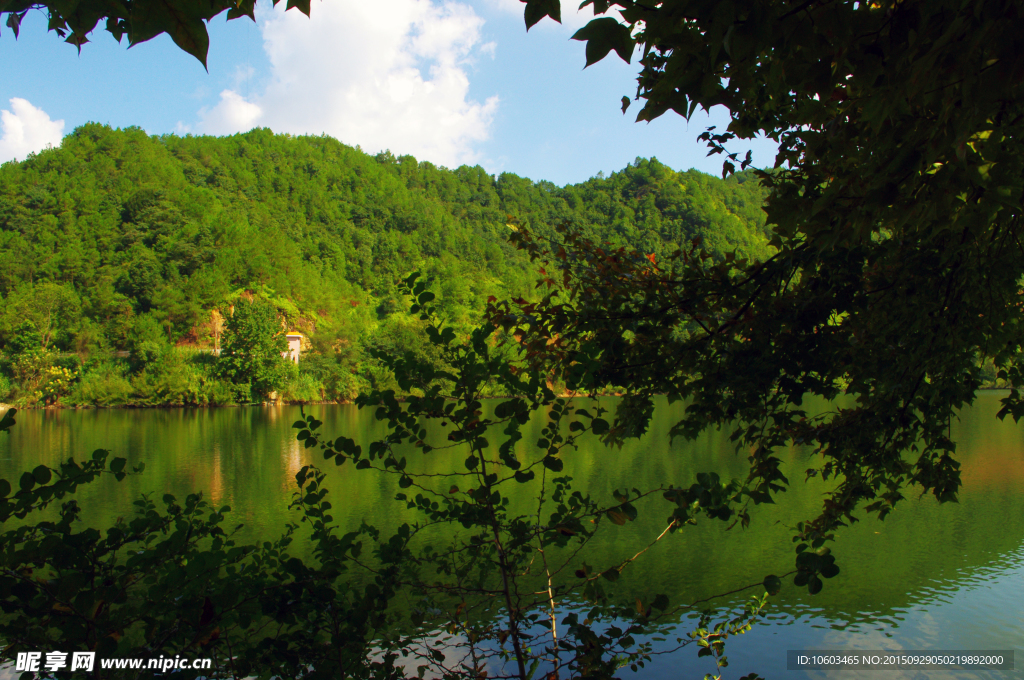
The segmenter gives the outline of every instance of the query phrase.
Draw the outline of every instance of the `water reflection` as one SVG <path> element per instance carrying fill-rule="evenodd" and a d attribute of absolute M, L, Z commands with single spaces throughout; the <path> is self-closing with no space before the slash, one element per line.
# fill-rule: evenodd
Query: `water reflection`
<path fill-rule="evenodd" d="M 959 504 L 938 505 L 931 497 L 907 500 L 883 522 L 864 520 L 844 531 L 833 548 L 843 571 L 816 597 L 788 584 L 774 600 L 765 625 L 729 642 L 730 677 L 756 671 L 764 676 L 821 677 L 821 672 L 786 671 L 786 649 L 1018 649 L 1024 637 L 1024 428 L 994 418 L 1000 394 L 984 393 L 954 426 L 964 483 Z M 81 458 L 99 446 L 147 466 L 146 474 L 117 483 L 110 478 L 83 490 L 84 521 L 102 525 L 129 511 L 131 500 L 141 493 L 178 495 L 202 489 L 213 503 L 233 507 L 228 524 L 244 523 L 244 541 L 276 537 L 295 516 L 287 509 L 298 469 L 317 460 L 316 452 L 295 441 L 291 424 L 299 416 L 297 407 L 256 407 L 223 409 L 52 411 L 21 412 L 9 437 L 0 437 L 0 474 L 8 479 L 42 462 L 52 466 L 72 455 Z M 826 486 L 819 480 L 800 484 L 811 453 L 791 448 L 781 453 L 794 486 L 773 506 L 755 507 L 751 529 L 726 532 L 722 523 L 704 522 L 668 537 L 628 569 L 615 587 L 623 595 L 666 593 L 676 602 L 688 602 L 791 569 L 790 525 L 814 515 Z M 696 442 L 669 442 L 666 433 L 674 412 L 666 405 L 659 408 L 649 435 L 613 454 L 596 444 L 566 456 L 566 472 L 575 478 L 577 487 L 597 498 L 610 498 L 613 488 L 691 484 L 697 471 L 716 471 L 725 478 L 742 475 L 746 460 L 734 451 L 725 432 L 711 432 Z M 385 529 L 416 517 L 393 500 L 395 479 L 327 464 L 335 519 L 349 528 L 366 521 Z M 663 529 L 668 506 L 654 497 L 642 505 L 637 523 L 599 535 L 591 549 L 608 561 L 643 547 Z M 323 421 L 325 433 L 368 439 L 383 432 L 380 422 L 350 406 L 306 408 Z M 657 656 L 640 674 L 658 680 L 714 671 L 692 648 L 670 656 Z M 441 453 L 431 459 L 410 452 L 410 466 L 425 470 L 451 465 Z M 959 671 L 955 677 L 986 678 L 1022 677 L 1021 671 Z M 718 607 L 739 606 L 746 593 L 716 600 Z M 525 495 L 511 500 L 525 512 L 537 505 Z M 910 673 L 886 672 L 886 677 L 919 677 Z M 852 680 L 862 673 L 843 671 L 843 680 Z M 928 678 L 953 677 L 929 671 Z"/>

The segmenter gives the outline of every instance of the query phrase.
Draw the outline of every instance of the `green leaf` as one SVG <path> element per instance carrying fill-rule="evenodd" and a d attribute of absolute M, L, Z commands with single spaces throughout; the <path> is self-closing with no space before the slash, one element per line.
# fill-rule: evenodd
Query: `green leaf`
<path fill-rule="evenodd" d="M 17 412 L 17 409 L 8 409 L 0 419 L 0 432 L 5 432 L 15 425 L 16 422 L 14 416 Z"/>
<path fill-rule="evenodd" d="M 7 24 L 13 31 L 16 39 L 19 37 L 20 25 L 22 19 L 26 12 L 13 12 L 13 11 L 8 14 Z"/>
<path fill-rule="evenodd" d="M 605 434 L 609 431 L 610 427 L 608 423 L 603 419 L 599 418 L 595 418 L 592 422 L 592 430 L 595 435 L 601 435 Z"/>
<path fill-rule="evenodd" d="M 779 577 L 772 575 L 764 577 L 763 584 L 767 593 L 773 596 L 779 593 L 781 589 L 782 583 L 781 579 Z"/>
<path fill-rule="evenodd" d="M 542 460 L 542 464 L 547 468 L 555 472 L 561 472 L 564 465 L 562 460 L 556 457 L 548 455 Z"/>
<path fill-rule="evenodd" d="M 288 0 L 286 8 L 287 9 L 297 8 L 308 17 L 310 16 L 310 0 Z"/>
<path fill-rule="evenodd" d="M 44 485 L 50 481 L 52 475 L 50 469 L 44 465 L 39 465 L 31 472 L 37 484 Z"/>
<path fill-rule="evenodd" d="M 821 558 L 813 552 L 801 552 L 796 559 L 796 566 L 800 569 L 809 571 L 813 571 L 817 569 Z"/>
<path fill-rule="evenodd" d="M 820 571 L 820 575 L 825 578 L 832 578 L 837 575 L 840 571 L 839 567 L 833 563 L 830 563 L 823 566 Z"/>
<path fill-rule="evenodd" d="M 0 479 L 0 498 L 5 498 L 9 495 L 11 491 L 11 487 L 9 482 L 5 479 Z"/>
<path fill-rule="evenodd" d="M 627 63 L 630 63 L 634 45 L 629 26 L 622 24 L 610 17 L 601 17 L 590 21 L 587 25 L 580 29 L 572 36 L 572 40 L 586 41 L 586 67 L 603 59 L 613 48 L 621 59 Z"/>
<path fill-rule="evenodd" d="M 524 17 L 527 30 L 531 28 L 547 15 L 557 22 L 561 23 L 560 12 L 560 0 L 525 0 L 526 4 L 524 12 Z"/>
<path fill-rule="evenodd" d="M 135 3 L 132 8 L 128 35 L 130 47 L 146 41 L 166 32 L 179 48 L 195 57 L 206 67 L 206 60 L 209 46 L 209 36 L 206 30 L 204 20 L 208 20 L 221 11 L 211 4 L 198 0 L 185 3 L 172 0 L 151 0 L 145 3 Z"/>
<path fill-rule="evenodd" d="M 609 509 L 606 513 L 609 519 L 615 524 L 620 526 L 625 524 L 628 518 L 624 513 L 617 509 Z"/>
<path fill-rule="evenodd" d="M 810 577 L 808 584 L 808 591 L 812 596 L 820 592 L 823 586 L 822 581 L 818 578 L 819 577 L 815 575 Z"/>

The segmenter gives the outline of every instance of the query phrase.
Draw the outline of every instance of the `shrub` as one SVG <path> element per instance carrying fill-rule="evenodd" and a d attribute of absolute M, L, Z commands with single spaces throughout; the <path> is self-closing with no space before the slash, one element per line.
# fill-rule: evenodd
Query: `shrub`
<path fill-rule="evenodd" d="M 75 405 L 93 405 L 101 407 L 116 406 L 123 406 L 131 403 L 132 393 L 132 384 L 124 374 L 124 366 L 111 363 L 92 367 L 84 373 L 79 383 L 66 401 Z"/>
<path fill-rule="evenodd" d="M 234 391 L 232 385 L 215 375 L 214 365 L 200 355 L 180 348 L 170 348 L 158 362 L 148 366 L 131 380 L 134 404 L 144 406 L 167 405 L 172 406 L 225 404 L 234 402 Z"/>
<path fill-rule="evenodd" d="M 12 376 L 17 387 L 14 393 L 17 403 L 29 406 L 54 404 L 70 392 L 78 377 L 77 364 L 73 358 L 61 359 L 56 353 L 46 350 L 35 350 L 16 355 L 13 359 L 11 366 Z"/>
<path fill-rule="evenodd" d="M 324 401 L 323 387 L 321 383 L 308 373 L 299 373 L 287 386 L 282 392 L 281 397 L 284 401 L 291 403 L 312 403 Z"/>

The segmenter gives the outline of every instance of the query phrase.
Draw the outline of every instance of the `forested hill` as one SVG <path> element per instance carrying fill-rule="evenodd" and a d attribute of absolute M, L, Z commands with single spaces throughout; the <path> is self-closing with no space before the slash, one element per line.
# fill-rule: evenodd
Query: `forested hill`
<path fill-rule="evenodd" d="M 118 130 L 90 123 L 65 138 L 61 147 L 0 167 L 0 347 L 8 351 L 28 320 L 46 348 L 86 356 L 131 348 L 138 337 L 207 346 L 216 330 L 214 320 L 239 294 L 270 299 L 288 323 L 299 330 L 360 346 L 403 322 L 405 303 L 394 294 L 394 281 L 416 268 L 430 278 L 448 318 L 468 320 L 490 295 L 529 295 L 534 277 L 526 260 L 506 243 L 508 214 L 541 232 L 566 219 L 589 225 L 599 237 L 659 253 L 698 235 L 716 252 L 739 248 L 752 255 L 764 255 L 763 191 L 748 173 L 722 180 L 694 171 L 678 173 L 654 160 L 638 160 L 620 172 L 565 188 L 504 173 L 496 177 L 475 166 L 450 170 L 385 152 L 374 157 L 327 137 L 295 137 L 259 130 L 226 138 L 150 136 L 138 129 Z"/>

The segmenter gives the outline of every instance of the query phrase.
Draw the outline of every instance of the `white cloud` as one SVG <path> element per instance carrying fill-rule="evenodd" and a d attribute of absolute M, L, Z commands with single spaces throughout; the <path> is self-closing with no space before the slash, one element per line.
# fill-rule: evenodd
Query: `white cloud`
<path fill-rule="evenodd" d="M 23 159 L 30 153 L 38 152 L 49 146 L 60 146 L 63 135 L 64 120 L 53 121 L 46 112 L 22 98 L 10 98 L 11 110 L 0 110 L 0 126 L 3 132 L 0 142 L 0 163 L 15 159 Z"/>
<path fill-rule="evenodd" d="M 284 3 L 260 16 L 265 49 L 271 64 L 268 86 L 248 102 L 233 90 L 224 90 L 217 105 L 200 113 L 200 131 L 217 134 L 246 130 L 256 125 L 294 134 L 327 134 L 372 152 L 389 148 L 397 155 L 408 154 L 448 167 L 480 160 L 474 143 L 487 139 L 499 98 L 492 96 L 482 103 L 470 100 L 467 67 L 474 56 L 491 48 L 480 45 L 483 20 L 466 4 L 425 0 L 392 0 L 377 2 L 333 0 L 314 4 L 312 21 L 297 11 L 283 12 Z"/>
<path fill-rule="evenodd" d="M 245 132 L 255 127 L 263 113 L 261 107 L 244 99 L 242 96 L 231 90 L 223 90 L 220 95 L 220 102 L 211 109 L 201 109 L 198 114 L 200 119 L 199 127 L 204 133 L 217 135 L 232 134 L 236 132 Z"/>

